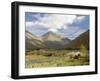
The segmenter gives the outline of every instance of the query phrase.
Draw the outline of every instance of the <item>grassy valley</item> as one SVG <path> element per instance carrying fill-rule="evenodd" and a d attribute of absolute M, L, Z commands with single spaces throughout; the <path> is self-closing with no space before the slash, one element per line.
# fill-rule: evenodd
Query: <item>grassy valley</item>
<path fill-rule="evenodd" d="M 78 66 L 85 65 L 89 65 L 89 51 L 82 48 L 81 50 L 43 50 L 45 49 L 38 50 L 28 51 L 26 52 L 25 61 L 26 64 L 25 65 L 26 68 L 31 68 L 40 67 L 38 68 L 43 67 L 52 67 L 67 66 Z"/>
<path fill-rule="evenodd" d="M 67 39 L 62 39 L 62 37 L 56 34 L 51 32 L 47 33 L 46 34 L 42 36 L 42 38 L 35 36 L 30 33 L 26 32 L 26 43 L 25 60 L 25 67 L 28 68 L 34 68 L 51 67 L 55 67 L 72 66 L 78 66 L 89 65 L 89 31 L 86 31 L 74 40 L 72 40 L 72 41 L 66 38 Z"/>

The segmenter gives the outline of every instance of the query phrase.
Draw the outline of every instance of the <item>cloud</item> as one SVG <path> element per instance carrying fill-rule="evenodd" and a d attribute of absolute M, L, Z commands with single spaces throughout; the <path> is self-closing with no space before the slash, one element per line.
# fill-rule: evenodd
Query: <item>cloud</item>
<path fill-rule="evenodd" d="M 38 24 L 42 26 L 43 27 L 47 27 L 49 31 L 50 30 L 53 31 L 51 30 L 55 31 L 53 30 L 57 31 L 59 29 L 63 28 L 67 28 L 67 24 L 72 24 L 74 20 L 76 17 L 76 15 L 63 15 L 57 14 L 59 15 L 53 14 L 49 14 L 47 17 L 47 15 L 43 17 L 38 18 L 38 21 L 32 22 L 34 21 L 29 22 L 28 20 L 26 23 L 26 27 L 28 27 L 33 26 L 33 28 L 35 24 L 36 25 L 37 24 L 38 26 Z M 66 23 L 66 27 L 65 25 Z"/>
<path fill-rule="evenodd" d="M 83 16 L 76 16 L 78 17 L 74 20 L 76 21 L 73 21 L 73 23 L 68 25 L 70 28 L 72 26 L 81 28 L 82 29 L 88 29 L 89 27 L 89 22 L 90 24 L 89 20 L 89 16 L 87 15 Z"/>
<path fill-rule="evenodd" d="M 59 29 L 59 34 L 63 36 L 63 37 L 67 37 L 72 40 L 74 39 L 84 32 L 88 30 L 89 29 L 81 29 L 81 28 L 77 26 L 77 27 L 72 26 L 67 29 Z"/>
<path fill-rule="evenodd" d="M 51 28 L 58 29 L 62 28 L 65 24 L 71 24 L 76 17 L 75 15 L 60 15 L 52 14 L 46 17 L 41 18 L 40 21 L 42 23 L 47 25 L 47 27 Z"/>
<path fill-rule="evenodd" d="M 63 37 L 67 37 L 73 39 L 78 36 L 83 32 L 87 30 L 89 27 L 89 16 L 79 15 L 73 15 L 57 14 L 48 14 L 44 13 L 46 14 L 41 13 L 33 14 L 31 12 L 30 16 L 29 14 L 26 16 L 29 16 L 29 20 L 26 20 L 26 30 L 28 30 L 32 33 L 38 35 L 42 35 L 47 32 L 49 31 L 53 31 L 53 32 L 61 34 Z M 32 18 L 33 18 L 37 18 L 33 20 L 32 20 Z M 31 19 L 31 15 L 32 17 Z"/>
<path fill-rule="evenodd" d="M 25 21 L 36 21 L 41 18 L 47 15 L 47 14 L 35 12 L 34 13 L 32 12 L 25 12 Z"/>
<path fill-rule="evenodd" d="M 37 25 L 40 25 L 45 28 L 49 28 L 47 24 L 37 21 L 38 22 L 28 21 L 26 23 L 25 22 L 26 28 L 33 27 Z"/>
<path fill-rule="evenodd" d="M 86 17 L 84 16 L 79 16 L 78 15 L 77 20 L 82 20 Z"/>
<path fill-rule="evenodd" d="M 58 31 L 56 29 L 52 28 L 47 30 L 50 31 L 57 33 Z"/>
<path fill-rule="evenodd" d="M 41 35 L 47 32 L 48 30 L 47 26 L 46 28 L 45 25 L 41 25 L 40 23 L 38 24 L 39 23 L 30 22 L 26 22 L 26 30 L 36 35 Z"/>

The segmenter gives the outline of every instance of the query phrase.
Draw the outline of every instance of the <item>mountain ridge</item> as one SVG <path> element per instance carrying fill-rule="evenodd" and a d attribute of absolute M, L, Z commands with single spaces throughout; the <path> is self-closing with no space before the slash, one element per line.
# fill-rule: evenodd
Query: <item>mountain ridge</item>
<path fill-rule="evenodd" d="M 75 48 L 80 48 L 80 45 L 84 43 L 85 47 L 88 48 L 89 48 L 89 30 L 83 33 L 73 40 L 71 40 L 68 38 L 64 38 L 61 36 L 53 32 L 48 32 L 44 34 L 41 36 L 37 36 L 27 31 L 24 32 L 26 32 L 25 37 L 26 43 L 25 41 L 26 45 L 26 49 L 60 49 Z"/>
<path fill-rule="evenodd" d="M 81 48 L 82 45 L 86 47 L 88 50 L 89 48 L 89 30 L 86 31 L 73 40 L 68 44 L 67 43 L 66 48 L 70 48 L 73 49 L 77 48 L 77 49 Z"/>

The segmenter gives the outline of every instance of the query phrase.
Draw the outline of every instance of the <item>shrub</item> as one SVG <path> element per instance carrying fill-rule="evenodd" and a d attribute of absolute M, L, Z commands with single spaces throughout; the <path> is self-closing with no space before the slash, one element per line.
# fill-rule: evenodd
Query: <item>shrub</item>
<path fill-rule="evenodd" d="M 84 54 L 87 54 L 87 50 L 85 46 L 83 45 L 81 45 L 80 48 L 80 52 Z"/>

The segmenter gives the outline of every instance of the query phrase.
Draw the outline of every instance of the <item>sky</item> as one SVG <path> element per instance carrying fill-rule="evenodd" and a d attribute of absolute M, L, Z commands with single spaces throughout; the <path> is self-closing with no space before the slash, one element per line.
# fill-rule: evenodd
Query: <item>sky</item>
<path fill-rule="evenodd" d="M 84 32 L 88 30 L 89 28 L 89 15 L 80 15 L 72 14 L 74 15 L 69 14 L 65 14 L 49 13 L 40 13 L 36 12 L 38 13 L 34 12 L 36 13 L 32 12 L 25 12 L 25 22 L 26 30 L 38 36 L 40 36 L 50 31 L 51 31 L 60 35 L 63 37 L 65 37 L 73 40 L 74 39 Z"/>

